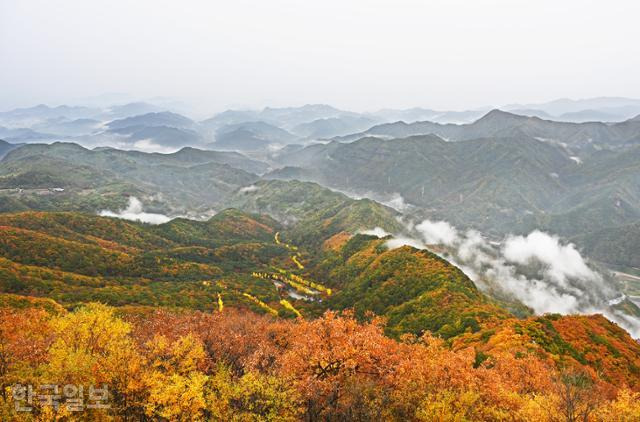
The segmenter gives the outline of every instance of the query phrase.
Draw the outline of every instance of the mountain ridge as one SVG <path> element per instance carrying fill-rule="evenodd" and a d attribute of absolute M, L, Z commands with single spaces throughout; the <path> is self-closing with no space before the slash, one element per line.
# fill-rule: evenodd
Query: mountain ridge
<path fill-rule="evenodd" d="M 459 125 L 453 124 L 440 124 L 427 121 L 408 124 L 393 123 L 375 126 L 364 132 L 335 138 L 339 141 L 351 141 L 366 136 L 372 136 L 381 135 L 389 137 L 403 137 L 415 135 L 434 134 L 448 140 L 463 141 L 498 135 L 501 131 L 518 128 L 531 137 L 551 140 L 557 142 L 563 142 L 574 148 L 584 148 L 595 142 L 614 147 L 624 146 L 629 141 L 640 134 L 640 125 L 636 125 L 634 120 L 607 125 L 600 122 L 575 123 L 546 120 L 533 116 L 523 116 L 495 109 L 472 123 Z"/>

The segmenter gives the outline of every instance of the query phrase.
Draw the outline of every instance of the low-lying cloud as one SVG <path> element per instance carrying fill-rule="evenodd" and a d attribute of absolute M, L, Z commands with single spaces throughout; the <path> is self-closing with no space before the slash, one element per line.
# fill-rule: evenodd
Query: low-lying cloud
<path fill-rule="evenodd" d="M 383 238 L 388 236 L 391 234 L 380 227 L 376 227 L 372 229 L 359 232 L 361 234 L 373 236 L 375 236 L 379 238 Z"/>
<path fill-rule="evenodd" d="M 99 212 L 100 216 L 112 217 L 152 224 L 160 224 L 165 223 L 171 220 L 171 218 L 163 214 L 149 213 L 143 212 L 143 206 L 140 200 L 134 197 L 129 197 L 129 202 L 127 208 L 116 212 L 108 210 L 103 210 Z"/>
<path fill-rule="evenodd" d="M 547 275 L 565 286 L 567 278 L 580 278 L 590 280 L 600 279 L 599 275 L 591 270 L 573 244 L 562 245 L 558 238 L 539 231 L 534 231 L 525 237 L 517 236 L 508 238 L 503 249 L 504 255 L 508 261 L 522 265 L 536 261 L 545 264 Z"/>
<path fill-rule="evenodd" d="M 458 239 L 458 234 L 456 229 L 448 223 L 444 221 L 433 222 L 429 220 L 425 220 L 419 224 L 414 228 L 421 233 L 424 239 L 427 244 L 443 244 L 447 246 L 452 246 L 454 242 Z"/>
<path fill-rule="evenodd" d="M 389 194 L 382 194 L 370 191 L 362 193 L 357 193 L 349 191 L 337 189 L 331 189 L 335 191 L 342 193 L 353 199 L 359 200 L 364 198 L 373 200 L 399 212 L 405 212 L 411 209 L 413 206 L 405 201 L 404 197 L 400 193 L 396 192 Z"/>
<path fill-rule="evenodd" d="M 563 242 L 556 236 L 536 230 L 525 236 L 508 236 L 500 242 L 489 242 L 479 231 L 471 230 L 461 233 L 447 222 L 425 220 L 413 228 L 418 237 L 394 237 L 386 241 L 386 246 L 391 249 L 406 245 L 421 249 L 437 245 L 439 254 L 456 265 L 482 290 L 507 300 L 517 300 L 532 309 L 534 313 L 587 314 L 600 313 L 629 331 L 636 338 L 640 337 L 640 320 L 613 307 L 626 298 L 620 288 L 611 278 L 590 267 L 573 244 Z M 383 234 L 374 229 L 368 234 L 376 235 Z"/>
<path fill-rule="evenodd" d="M 390 198 L 382 201 L 383 204 L 400 212 L 407 211 L 410 207 L 399 193 L 393 193 Z"/>
<path fill-rule="evenodd" d="M 251 186 L 242 187 L 239 191 L 239 193 L 248 193 L 256 191 L 259 189 L 256 185 L 249 185 Z"/>
<path fill-rule="evenodd" d="M 183 148 L 181 147 L 169 146 L 165 146 L 155 143 L 153 139 L 143 139 L 135 142 L 131 145 L 126 145 L 121 148 L 122 149 L 141 151 L 141 152 L 150 153 L 156 152 L 166 154 L 174 153 Z"/>

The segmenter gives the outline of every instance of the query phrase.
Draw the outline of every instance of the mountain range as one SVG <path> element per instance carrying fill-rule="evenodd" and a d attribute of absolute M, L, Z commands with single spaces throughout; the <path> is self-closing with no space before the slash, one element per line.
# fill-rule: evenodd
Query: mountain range
<path fill-rule="evenodd" d="M 311 181 L 359 197 L 370 197 L 397 207 L 412 218 L 444 219 L 460 227 L 476 228 L 497 237 L 510 233 L 525 233 L 538 228 L 570 238 L 581 236 L 578 245 L 588 251 L 594 251 L 595 237 L 586 234 L 634 224 L 640 217 L 640 190 L 637 183 L 640 148 L 629 144 L 623 149 L 580 149 L 577 153 L 567 146 L 530 137 L 520 131 L 511 131 L 514 135 L 495 136 L 450 143 L 433 134 L 396 139 L 364 138 L 357 141 L 295 146 L 257 160 L 232 152 L 219 152 L 185 148 L 173 154 L 154 154 L 105 148 L 88 149 L 69 143 L 46 145 L 29 144 L 19 147 L 3 145 L 6 156 L 0 163 L 0 185 L 6 189 L 22 188 L 21 194 L 8 190 L 0 196 L 4 210 L 47 209 L 83 210 L 125 209 L 129 195 L 147 199 L 151 211 L 171 215 L 208 213 L 225 204 L 237 189 L 251 184 L 261 178 Z M 521 117 L 495 111 L 474 128 L 497 128 L 501 116 L 507 124 Z M 634 267 L 640 264 L 630 255 L 626 258 L 603 260 Z M 66 189 L 54 195 L 42 195 L 43 189 Z"/>
<path fill-rule="evenodd" d="M 0 143 L 0 349 L 9 351 L 10 363 L 0 375 L 0 382 L 66 368 L 55 360 L 79 362 L 68 371 L 90 375 L 105 362 L 126 366 L 122 380 L 111 392 L 136 391 L 141 404 L 155 400 L 157 388 L 184 389 L 213 401 L 215 412 L 223 394 L 234 409 L 257 397 L 280 397 L 263 403 L 283 403 L 283 396 L 302 409 L 305 387 L 283 391 L 278 383 L 303 378 L 329 392 L 339 389 L 360 409 L 394 406 L 390 420 L 406 420 L 423 414 L 424 404 L 407 405 L 405 397 L 419 395 L 419 403 L 435 403 L 422 397 L 431 384 L 419 380 L 459 378 L 464 392 L 451 397 L 470 397 L 475 410 L 479 399 L 467 389 L 471 382 L 493 390 L 503 399 L 483 399 L 492 416 L 472 416 L 470 421 L 518 412 L 524 420 L 539 420 L 541 403 L 559 410 L 567 387 L 599 400 L 591 406 L 601 413 L 615 404 L 614 415 L 639 397 L 640 333 L 639 282 L 632 273 L 619 280 L 606 267 L 633 273 L 636 266 L 640 213 L 640 146 L 631 141 L 638 119 L 615 124 L 556 123 L 494 110 L 469 124 L 391 124 L 388 134 L 318 142 L 302 130 L 346 130 L 326 107 L 264 110 L 271 122 L 254 119 L 209 126 L 176 114 L 155 111 L 101 123 L 94 133 L 72 138 L 87 142 Z M 114 326 L 123 345 L 87 357 L 88 346 L 61 348 L 64 340 L 114 338 Z M 435 134 L 395 135 L 395 127 L 431 127 L 461 137 L 445 139 Z M 184 377 L 156 382 L 169 365 L 190 368 Z M 407 388 L 400 399 L 388 395 L 381 376 Z M 248 383 L 231 388 L 221 377 L 232 371 Z M 127 150 L 152 145 L 178 150 L 164 153 Z M 143 358 L 112 360 L 123 353 L 146 353 Z M 145 384 L 128 383 L 141 370 Z M 352 420 L 350 410 L 340 411 L 341 420 Z M 360 420 L 378 419 L 373 409 Z M 143 412 L 129 404 L 126 415 Z M 124 148 L 108 146 L 118 137 Z M 363 398 L 380 404 L 361 406 Z M 597 142 L 581 141 L 597 133 Z M 537 135 L 553 133 L 554 141 Z"/>
<path fill-rule="evenodd" d="M 560 99 L 544 103 L 534 104 L 510 104 L 501 108 L 507 111 L 511 111 L 517 114 L 535 115 L 542 118 L 549 118 L 553 120 L 581 122 L 590 121 L 601 121 L 610 122 L 623 121 L 640 114 L 640 100 L 618 97 L 598 97 L 578 100 L 568 99 Z"/>
<path fill-rule="evenodd" d="M 370 197 L 400 208 L 414 218 L 443 218 L 461 227 L 474 227 L 496 236 L 540 228 L 571 238 L 582 235 L 585 250 L 593 251 L 594 238 L 587 234 L 634 225 L 640 215 L 636 162 L 640 137 L 640 116 L 622 121 L 580 123 L 556 121 L 557 116 L 568 113 L 592 113 L 633 112 L 638 101 L 620 98 L 600 98 L 583 100 L 560 100 L 543 104 L 508 105 L 502 108 L 521 112 L 542 111 L 543 119 L 504 111 L 480 109 L 458 114 L 458 121 L 476 120 L 464 123 L 439 123 L 447 112 L 421 108 L 355 113 L 324 105 L 239 111 L 229 110 L 199 122 L 149 103 L 131 103 L 104 108 L 71 106 L 49 107 L 43 105 L 0 113 L 0 124 L 9 125 L 0 132 L 4 142 L 0 156 L 8 155 L 0 164 L 3 187 L 27 189 L 20 200 L 15 193 L 3 195 L 3 209 L 79 209 L 84 210 L 123 209 L 130 195 L 146 198 L 152 210 L 177 216 L 192 207 L 206 213 L 218 208 L 235 190 L 263 178 L 311 181 L 359 197 Z M 158 160 L 158 155 L 122 152 L 117 149 L 167 152 L 166 158 L 189 154 L 207 157 L 187 164 L 172 159 Z M 24 146 L 10 153 L 19 143 L 50 142 L 64 138 L 66 144 Z M 237 154 L 207 153 L 203 150 L 245 151 L 251 158 Z M 59 195 L 35 194 L 50 188 L 66 189 Z M 638 266 L 636 259 L 625 259 L 626 266 Z M 77 142 L 92 149 L 71 147 L 69 142 Z M 17 128 L 10 125 L 29 122 L 29 128 Z M 393 123 L 378 123 L 396 119 L 407 120 Z M 317 138 L 334 138 L 319 143 Z"/>
<path fill-rule="evenodd" d="M 493 110 L 472 123 L 459 125 L 453 124 L 441 124 L 427 121 L 411 123 L 398 122 L 375 126 L 364 132 L 336 138 L 340 141 L 351 141 L 367 136 L 380 136 L 390 138 L 397 138 L 417 135 L 434 134 L 451 141 L 460 141 L 491 137 L 503 137 L 519 133 L 535 138 L 564 145 L 576 149 L 610 147 L 623 147 L 635 144 L 640 138 L 640 125 L 636 117 L 619 123 L 609 124 L 598 122 L 574 123 L 546 120 L 536 117 L 523 116 L 498 110 Z"/>
<path fill-rule="evenodd" d="M 371 134 L 394 137 L 433 133 L 452 139 L 469 139 L 496 134 L 490 127 L 457 128 L 477 121 L 487 114 L 489 107 L 463 111 L 444 111 L 424 108 L 390 109 L 360 113 L 342 110 L 324 104 L 308 104 L 300 107 L 266 108 L 259 110 L 227 110 L 202 121 L 198 121 L 166 109 L 167 100 L 156 103 L 136 102 L 112 105 L 105 108 L 61 105 L 54 107 L 43 105 L 0 112 L 0 138 L 10 142 L 47 142 L 60 141 L 77 142 L 86 146 L 110 146 L 147 151 L 172 152 L 184 146 L 205 148 L 265 151 L 296 142 L 304 144 L 314 140 L 341 137 L 352 139 Z M 581 145 L 591 139 L 617 143 L 623 142 L 630 129 L 618 126 L 616 130 L 604 128 L 595 123 L 588 127 L 567 126 L 566 123 L 599 122 L 622 122 L 640 114 L 640 106 L 637 100 L 618 98 L 597 98 L 582 100 L 560 100 L 542 104 L 508 105 L 501 108 L 521 116 L 534 117 L 566 124 L 561 126 L 534 121 L 520 123 L 527 135 L 552 139 L 556 135 Z"/>
<path fill-rule="evenodd" d="M 537 228 L 570 237 L 634 223 L 640 216 L 639 156 L 640 150 L 637 146 L 618 151 L 595 150 L 582 158 L 572 155 L 564 145 L 542 141 L 521 133 L 515 136 L 493 137 L 457 142 L 448 142 L 434 135 L 427 135 L 396 139 L 364 138 L 351 143 L 332 142 L 324 145 L 313 145 L 278 157 L 279 163 L 288 165 L 267 174 L 266 178 L 310 180 L 358 196 L 388 198 L 399 194 L 415 215 L 450 221 L 459 226 L 479 229 L 500 236 L 509 233 L 525 233 Z M 627 265 L 637 266 L 636 260 Z"/>

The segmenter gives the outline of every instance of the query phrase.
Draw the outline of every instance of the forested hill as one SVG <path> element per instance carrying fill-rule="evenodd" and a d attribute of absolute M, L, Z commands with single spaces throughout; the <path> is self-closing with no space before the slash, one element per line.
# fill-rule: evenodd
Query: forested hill
<path fill-rule="evenodd" d="M 402 224 L 398 221 L 399 213 L 393 209 L 368 199 L 355 200 L 341 193 L 329 190 L 315 183 L 296 181 L 262 180 L 242 189 L 226 200 L 228 204 L 248 212 L 268 214 L 290 227 L 289 234 L 297 243 L 317 245 L 329 236 L 341 232 L 354 233 L 376 227 L 380 227 L 390 232 L 398 233 L 405 230 Z"/>
<path fill-rule="evenodd" d="M 270 217 L 229 209 L 204 222 L 180 219 L 154 226 L 77 213 L 28 212 L 0 215 L 0 287 L 5 305 L 34 307 L 30 298 L 49 298 L 68 308 L 95 301 L 121 307 L 125 313 L 145 313 L 156 307 L 213 312 L 235 309 L 246 309 L 280 318 L 318 318 L 327 310 L 354 310 L 356 318 L 365 319 L 374 314 L 387 318 L 386 334 L 398 340 L 408 334 L 419 337 L 429 332 L 446 340 L 452 348 L 474 348 L 478 362 L 494 362 L 507 346 L 526 356 L 538 357 L 558 368 L 568 366 L 581 368 L 606 383 L 639 386 L 636 370 L 640 365 L 640 346 L 623 330 L 601 317 L 564 317 L 557 315 L 518 319 L 499 303 L 484 295 L 459 269 L 430 252 L 407 247 L 388 249 L 385 240 L 342 229 L 351 220 L 336 210 L 309 214 L 297 224 L 289 222 L 286 226 Z M 308 236 L 299 234 L 319 216 L 326 218 L 308 226 L 312 233 Z M 293 235 L 314 241 L 296 244 Z M 352 210 L 350 201 L 339 209 Z"/>
<path fill-rule="evenodd" d="M 266 172 L 268 165 L 233 152 L 204 151 L 186 147 L 172 154 L 147 153 L 107 148 L 87 149 L 77 144 L 57 142 L 50 145 L 40 144 L 28 144 L 12 150 L 0 162 L 0 211 L 40 210 L 97 212 L 103 209 L 123 209 L 129 196 L 144 198 L 151 202 L 156 211 L 176 215 L 222 208 L 219 203 L 235 190 L 258 179 L 257 173 Z M 52 189 L 58 189 L 54 195 L 45 194 Z"/>

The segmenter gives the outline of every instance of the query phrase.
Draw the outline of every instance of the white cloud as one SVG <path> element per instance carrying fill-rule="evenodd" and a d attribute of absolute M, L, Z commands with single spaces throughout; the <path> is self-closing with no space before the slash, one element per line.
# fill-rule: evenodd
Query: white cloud
<path fill-rule="evenodd" d="M 400 212 L 404 212 L 410 207 L 399 193 L 393 193 L 391 198 L 385 201 L 379 201 L 383 204 Z"/>
<path fill-rule="evenodd" d="M 375 236 L 379 238 L 383 238 L 390 235 L 390 233 L 379 227 L 376 227 L 373 229 L 362 231 L 359 233 L 366 235 Z"/>
<path fill-rule="evenodd" d="M 126 220 L 135 221 L 152 224 L 160 224 L 165 223 L 171 220 L 171 218 L 163 214 L 147 213 L 143 212 L 143 209 L 141 201 L 134 197 L 130 197 L 127 208 L 119 211 L 117 213 L 109 210 L 103 210 L 99 212 L 100 216 L 120 218 Z"/>
<path fill-rule="evenodd" d="M 458 235 L 456 229 L 448 223 L 444 221 L 433 222 L 429 220 L 425 220 L 416 226 L 416 228 L 422 235 L 427 244 L 442 244 L 450 246 L 458 239 Z"/>
<path fill-rule="evenodd" d="M 404 197 L 400 193 L 396 192 L 389 194 L 381 194 L 373 191 L 359 192 L 354 192 L 337 189 L 331 189 L 337 192 L 343 193 L 353 199 L 359 200 L 365 198 L 370 199 L 403 213 L 411 209 L 413 206 L 405 201 Z"/>
<path fill-rule="evenodd" d="M 422 242 L 416 239 L 411 238 L 407 237 L 395 237 L 390 239 L 385 242 L 385 246 L 389 249 L 396 249 L 403 246 L 409 246 L 413 247 L 417 249 L 425 249 L 426 247 Z"/>
<path fill-rule="evenodd" d="M 154 143 L 152 139 L 144 139 L 135 142 L 132 147 L 126 147 L 123 149 L 130 149 L 148 153 L 151 152 L 157 152 L 166 154 L 175 152 L 181 149 L 181 147 L 170 147 L 164 146 Z"/>
<path fill-rule="evenodd" d="M 568 277 L 592 280 L 600 280 L 600 276 L 591 270 L 573 244 L 561 245 L 558 238 L 539 231 L 535 231 L 525 236 L 514 236 L 507 238 L 503 250 L 503 254 L 508 261 L 524 265 L 537 261 L 545 265 L 547 274 L 556 281 L 564 286 Z"/>
<path fill-rule="evenodd" d="M 501 258 L 486 260 L 482 260 L 480 268 L 475 264 L 480 272 L 484 266 L 484 272 L 480 273 L 493 287 L 497 287 L 532 309 L 537 314 L 542 314 L 550 312 L 564 314 L 579 313 L 580 309 L 578 297 L 568 292 L 561 291 L 553 284 L 543 278 L 527 277 L 519 272 L 518 268 L 508 265 Z"/>
<path fill-rule="evenodd" d="M 258 190 L 258 187 L 255 185 L 251 185 L 249 186 L 243 187 L 238 191 L 241 193 L 246 193 L 253 192 Z"/>
<path fill-rule="evenodd" d="M 415 226 L 422 239 L 395 237 L 384 243 L 390 250 L 406 245 L 425 250 L 426 244 L 445 246 L 446 252 L 439 250 L 438 254 L 458 266 L 482 290 L 510 300 L 517 300 L 532 309 L 535 314 L 553 313 L 568 314 L 587 314 L 600 313 L 625 328 L 635 337 L 640 336 L 640 319 L 622 312 L 612 307 L 624 299 L 624 295 L 612 281 L 590 267 L 573 244 L 563 242 L 557 237 L 537 230 L 525 236 L 508 236 L 501 242 L 491 242 L 484 238 L 480 232 L 473 230 L 461 233 L 445 221 L 434 222 L 426 220 Z"/>

